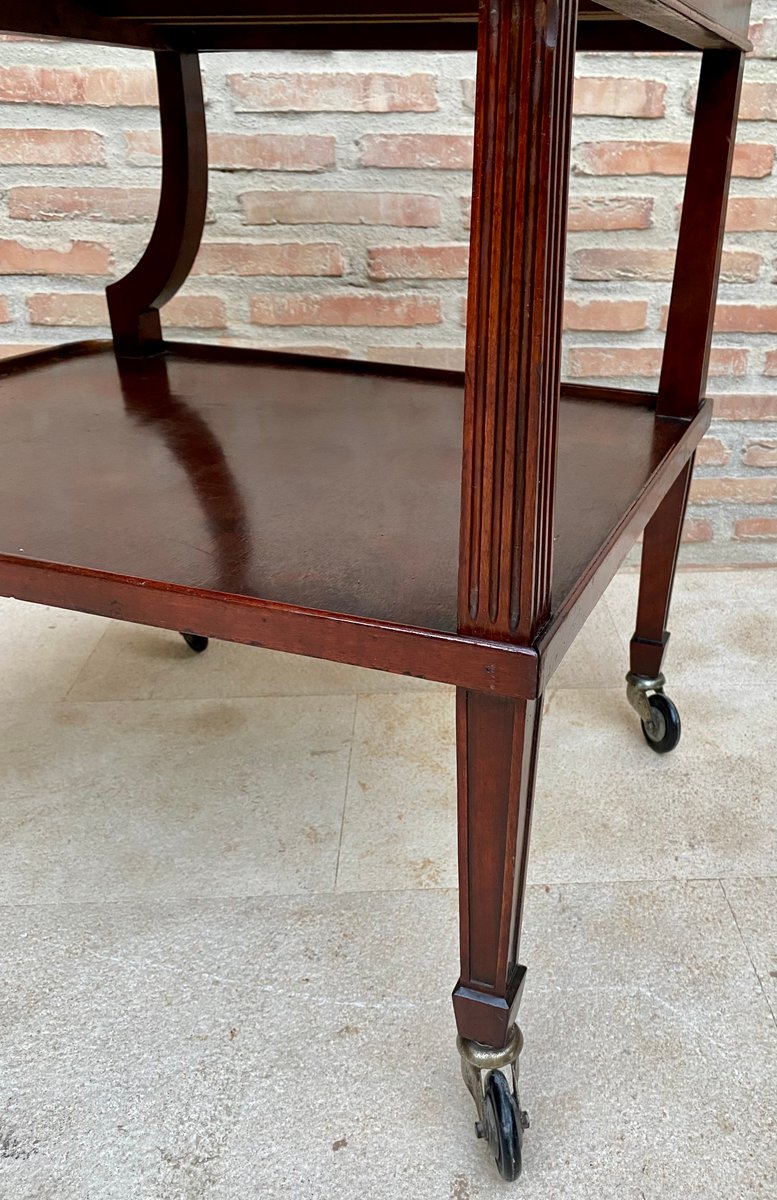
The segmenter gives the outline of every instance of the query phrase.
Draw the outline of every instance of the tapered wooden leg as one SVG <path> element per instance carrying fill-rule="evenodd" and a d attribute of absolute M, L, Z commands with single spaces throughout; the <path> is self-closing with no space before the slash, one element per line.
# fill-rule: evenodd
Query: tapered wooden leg
<path fill-rule="evenodd" d="M 494 1047 L 505 1046 L 519 1004 L 525 971 L 517 962 L 523 906 L 531 816 L 542 705 L 541 698 L 530 701 L 506 699 L 460 689 L 457 693 L 457 717 L 461 955 L 461 976 L 452 996 L 460 1036 Z"/>
<path fill-rule="evenodd" d="M 656 678 L 661 670 L 669 634 L 666 628 L 680 542 L 693 466 L 692 458 L 663 500 L 645 529 L 643 542 L 637 619 L 635 632 L 630 645 L 630 670 L 635 675 Z"/>

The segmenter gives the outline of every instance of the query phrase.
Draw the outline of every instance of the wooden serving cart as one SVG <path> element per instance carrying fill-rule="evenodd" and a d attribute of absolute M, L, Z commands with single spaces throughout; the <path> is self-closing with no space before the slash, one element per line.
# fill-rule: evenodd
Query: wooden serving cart
<path fill-rule="evenodd" d="M 177 630 L 200 652 L 210 636 L 456 684 L 462 970 L 453 995 L 464 1077 L 477 1106 L 477 1134 L 486 1138 L 504 1179 L 518 1177 L 525 1117 L 517 1095 L 517 1061 L 522 1039 L 515 1022 L 525 976 L 519 945 L 543 690 L 625 555 L 643 529 L 642 574 L 627 689 L 649 744 L 660 753 L 676 746 L 681 726 L 661 675 L 670 594 L 695 450 L 711 418 L 705 387 L 737 111 L 748 26 L 749 0 L 433 0 L 431 0 L 3 0 L 0 25 L 4 30 L 147 48 L 157 57 L 164 173 L 158 217 L 148 248 L 130 274 L 107 288 L 113 338 L 25 354 L 0 368 L 0 594 Z M 186 279 L 198 252 L 207 207 L 207 141 L 198 56 L 200 51 L 286 48 L 478 50 L 470 278 L 465 373 L 166 342 L 158 313 Z M 560 351 L 573 75 L 576 50 L 701 52 L 699 88 L 660 382 L 656 393 L 560 383 Z"/>

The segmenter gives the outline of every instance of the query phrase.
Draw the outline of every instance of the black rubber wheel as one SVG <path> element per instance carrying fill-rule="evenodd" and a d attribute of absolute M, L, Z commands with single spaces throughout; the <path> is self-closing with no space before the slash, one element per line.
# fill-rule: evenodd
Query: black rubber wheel
<path fill-rule="evenodd" d="M 196 653 L 203 653 L 207 648 L 210 640 L 205 636 L 183 632 L 182 636 L 187 645 Z"/>
<path fill-rule="evenodd" d="M 522 1165 L 521 1145 L 522 1141 L 522 1127 L 518 1105 L 505 1076 L 501 1071 L 491 1071 L 487 1076 L 484 1089 L 484 1132 L 495 1159 L 500 1176 L 507 1181 L 517 1180 L 521 1173 Z"/>
<path fill-rule="evenodd" d="M 681 734 L 681 724 L 678 710 L 672 701 L 662 693 L 657 693 L 648 697 L 653 716 L 654 731 L 649 731 L 642 721 L 642 728 L 644 736 L 649 746 L 657 753 L 667 753 L 675 749 L 679 742 Z"/>

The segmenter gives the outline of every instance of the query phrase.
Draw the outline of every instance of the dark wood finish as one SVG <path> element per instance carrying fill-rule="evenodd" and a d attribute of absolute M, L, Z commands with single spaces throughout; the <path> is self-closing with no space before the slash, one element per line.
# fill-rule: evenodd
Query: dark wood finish
<path fill-rule="evenodd" d="M 199 248 L 206 216 L 208 188 L 208 159 L 206 123 L 199 62 L 196 54 L 156 52 L 156 65 L 162 138 L 162 182 L 157 220 L 148 247 L 139 262 L 129 274 L 106 289 L 116 354 L 128 356 L 159 353 L 163 347 L 159 309 L 173 297 L 189 276 Z"/>
<path fill-rule="evenodd" d="M 712 403 L 707 400 L 692 421 L 675 425 L 678 438 L 673 453 L 661 462 L 645 487 L 635 499 L 599 550 L 590 560 L 569 591 L 561 598 L 548 624 L 533 643 L 540 657 L 540 691 L 544 690 L 620 565 L 676 478 L 692 456 L 698 443 L 709 425 L 712 413 Z M 606 484 L 606 473 L 602 480 Z"/>
<path fill-rule="evenodd" d="M 697 412 L 705 393 L 737 117 L 745 56 L 738 51 L 708 51 L 703 54 L 683 207 L 658 399 L 658 413 L 686 418 Z M 646 527 L 643 545 L 637 620 L 630 650 L 631 672 L 655 678 L 660 672 L 669 636 L 666 628 L 693 464 L 691 460 Z"/>
<path fill-rule="evenodd" d="M 659 390 L 658 412 L 688 417 L 697 410 L 705 389 L 712 332 L 744 59 L 744 55 L 735 51 L 708 51 L 703 54 L 687 175 Z"/>
<path fill-rule="evenodd" d="M 488 11 L 481 24 L 478 64 L 464 425 L 459 623 L 462 630 L 529 643 L 550 612 L 553 550 L 552 539 L 559 386 L 561 314 L 574 53 L 575 2 L 563 1 L 550 39 L 543 5 L 534 9 L 519 0 L 488 0 Z"/>
<path fill-rule="evenodd" d="M 30 354 L 0 366 L 0 594 L 451 683 L 456 686 L 462 955 L 453 1006 L 463 1036 L 499 1047 L 506 1043 L 526 976 L 518 960 L 543 689 L 628 549 L 646 525 L 633 669 L 652 676 L 661 663 L 676 555 L 695 451 L 711 416 L 704 390 L 748 14 L 747 0 L 607 0 L 398 0 L 372 7 L 367 0 L 121 0 L 5 0 L 0 23 L 7 30 L 146 47 L 157 52 L 164 177 L 158 219 L 148 248 L 131 274 L 108 289 L 114 340 Z M 185 280 L 200 244 L 207 197 L 207 145 L 197 51 L 259 47 L 461 49 L 475 44 L 478 54 L 467 360 L 465 374 L 164 342 L 158 311 Z M 659 395 L 558 382 L 574 45 L 591 49 L 705 50 Z"/>
<path fill-rule="evenodd" d="M 518 1006 L 525 970 L 517 964 L 543 697 L 531 701 L 489 696 L 460 688 L 457 692 L 457 741 L 458 753 L 461 974 L 453 998 L 459 1032 L 466 1037 L 493 1046 L 504 1046 Z"/>
<path fill-rule="evenodd" d="M 210 0 L 197 3 L 148 2 L 119 4 L 70 0 L 5 0 L 0 15 L 0 27 L 9 32 L 29 33 L 162 50 L 204 51 L 288 47 L 320 49 L 389 49 L 446 50 L 475 48 L 479 0 L 392 0 L 392 4 L 371 5 L 363 0 L 337 0 L 325 5 L 318 0 L 291 0 L 260 4 L 235 0 L 219 5 Z M 609 0 L 607 7 L 586 0 L 580 5 L 581 49 L 672 50 L 675 46 L 703 48 L 735 46 L 746 51 L 748 2 L 740 0 Z M 623 35 L 622 43 L 608 26 L 613 20 Z"/>
<path fill-rule="evenodd" d="M 577 0 L 561 0 L 551 25 L 544 4 L 534 7 L 519 0 L 487 0 L 480 26 L 478 61 L 463 447 L 459 628 L 464 632 L 530 644 L 550 616 L 553 581 L 556 474 L 564 262 Z M 459 829 L 462 872 L 462 974 L 453 997 L 461 1035 L 499 1046 L 506 1044 L 518 990 L 516 957 L 539 724 L 536 702 L 492 703 L 477 696 L 459 693 Z M 642 415 L 625 406 L 618 414 Z"/>
<path fill-rule="evenodd" d="M 164 358 L 116 361 L 108 344 L 88 343 L 7 360 L 0 369 L 0 553 L 41 562 L 57 562 L 143 582 L 152 579 L 186 593 L 225 594 L 447 633 L 457 632 L 456 604 L 463 396 L 462 373 L 171 343 Z M 645 522 L 651 497 L 657 505 L 699 441 L 709 416 L 695 423 L 655 418 L 646 393 L 635 404 L 626 392 L 573 387 L 560 406 L 556 537 L 551 608 L 557 613 L 600 555 L 607 556 L 607 580 L 618 566 L 609 550 L 622 519 Z M 146 620 L 133 606 L 140 596 L 122 610 L 127 619 Z M 64 604 L 78 608 L 78 594 Z M 206 622 L 201 631 L 218 635 Z"/>
<path fill-rule="evenodd" d="M 648 524 L 644 533 L 636 631 L 630 643 L 630 668 L 633 673 L 655 679 L 659 675 L 669 637 L 666 627 L 685 512 L 693 468 L 693 457 L 686 466 Z"/>

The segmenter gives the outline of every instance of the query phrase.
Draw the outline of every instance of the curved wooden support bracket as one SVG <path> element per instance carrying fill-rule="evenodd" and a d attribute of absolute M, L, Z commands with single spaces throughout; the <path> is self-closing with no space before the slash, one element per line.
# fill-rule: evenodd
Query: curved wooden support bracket
<path fill-rule="evenodd" d="M 155 56 L 157 73 L 162 141 L 162 184 L 157 219 L 148 247 L 137 265 L 123 278 L 106 289 L 116 356 L 137 357 L 161 352 L 163 344 L 159 309 L 173 297 L 188 277 L 200 245 L 206 215 L 208 178 L 207 138 L 202 87 L 198 56 L 193 53 L 158 52 Z"/>

